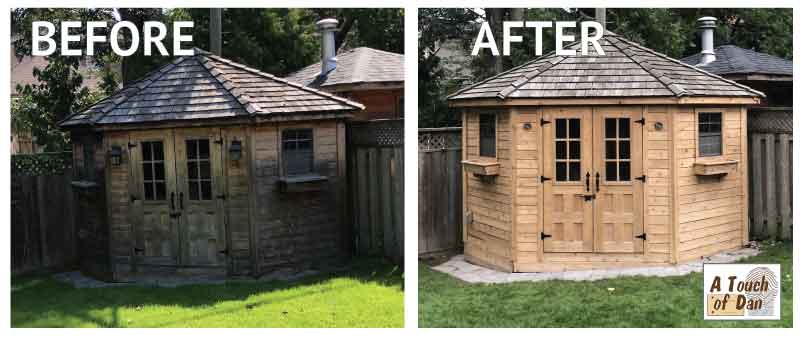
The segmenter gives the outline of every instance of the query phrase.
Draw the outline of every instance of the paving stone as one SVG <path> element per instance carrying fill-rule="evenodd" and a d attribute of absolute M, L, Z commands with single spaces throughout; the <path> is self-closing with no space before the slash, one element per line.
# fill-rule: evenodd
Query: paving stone
<path fill-rule="evenodd" d="M 552 280 L 591 281 L 605 279 L 610 279 L 627 276 L 665 277 L 686 275 L 693 272 L 702 272 L 704 263 L 728 263 L 737 261 L 744 258 L 757 255 L 759 250 L 751 248 L 746 248 L 735 251 L 723 253 L 697 260 L 686 262 L 678 265 L 651 267 L 621 268 L 554 272 L 528 273 L 509 273 L 498 271 L 480 266 L 474 265 L 466 261 L 463 255 L 454 256 L 448 261 L 432 269 L 445 273 L 469 283 L 484 283 L 491 284 L 517 282 L 538 282 Z"/>

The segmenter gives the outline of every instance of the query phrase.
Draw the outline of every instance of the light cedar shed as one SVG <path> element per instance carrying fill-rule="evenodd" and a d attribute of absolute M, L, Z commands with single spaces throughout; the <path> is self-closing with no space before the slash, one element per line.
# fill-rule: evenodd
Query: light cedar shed
<path fill-rule="evenodd" d="M 608 31 L 600 40 L 605 55 L 599 55 L 592 47 L 587 55 L 581 55 L 579 42 L 566 47 L 578 51 L 574 57 L 549 54 L 457 91 L 449 97 L 449 105 L 463 111 L 464 231 L 465 255 L 470 262 L 506 271 L 527 272 L 673 264 L 740 247 L 748 242 L 747 185 L 747 105 L 757 104 L 764 94 L 691 66 L 641 46 Z"/>
<path fill-rule="evenodd" d="M 302 269 L 341 261 L 349 256 L 342 211 L 345 189 L 345 120 L 363 108 L 361 104 L 274 76 L 196 48 L 194 56 L 180 57 L 152 72 L 84 111 L 71 115 L 59 124 L 71 132 L 76 173 L 74 185 L 80 192 L 81 270 L 101 278 L 123 281 L 162 271 L 226 275 L 259 275 L 283 268 Z"/>

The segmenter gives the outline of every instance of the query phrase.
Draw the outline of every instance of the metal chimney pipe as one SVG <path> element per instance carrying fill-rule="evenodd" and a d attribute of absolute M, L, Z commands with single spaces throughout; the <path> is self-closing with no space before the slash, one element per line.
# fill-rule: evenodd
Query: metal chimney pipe
<path fill-rule="evenodd" d="M 698 19 L 698 28 L 701 32 L 701 48 L 702 46 L 700 65 L 704 65 L 715 61 L 716 59 L 714 48 L 714 31 L 716 27 L 716 23 L 717 19 L 713 17 L 708 16 Z"/>
<path fill-rule="evenodd" d="M 331 18 L 327 18 L 321 20 L 316 23 L 321 35 L 321 70 L 320 75 L 325 75 L 336 68 L 337 65 L 335 39 L 335 33 L 337 30 L 338 24 L 338 20 Z"/>
<path fill-rule="evenodd" d="M 210 11 L 209 35 L 210 41 L 210 50 L 213 54 L 217 55 L 221 55 L 222 42 L 221 39 L 222 12 L 222 8 L 211 8 Z"/>
<path fill-rule="evenodd" d="M 606 26 L 606 9 L 604 8 L 596 8 L 595 11 L 595 19 L 605 30 Z"/>

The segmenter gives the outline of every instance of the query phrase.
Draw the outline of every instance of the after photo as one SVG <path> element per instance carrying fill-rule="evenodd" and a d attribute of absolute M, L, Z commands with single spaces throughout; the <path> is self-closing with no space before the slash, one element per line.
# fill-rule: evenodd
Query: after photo
<path fill-rule="evenodd" d="M 634 327 L 792 327 L 792 9 L 728 8 L 420 8 L 419 13 L 419 315 L 419 327 L 543 328 Z"/>

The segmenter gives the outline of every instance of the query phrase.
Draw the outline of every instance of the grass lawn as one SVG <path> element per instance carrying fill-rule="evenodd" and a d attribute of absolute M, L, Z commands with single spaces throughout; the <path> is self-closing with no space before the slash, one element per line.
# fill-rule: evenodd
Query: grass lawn
<path fill-rule="evenodd" d="M 495 285 L 469 284 L 434 270 L 421 264 L 419 268 L 419 327 L 792 327 L 792 243 L 782 243 L 764 248 L 761 255 L 747 259 L 741 263 L 781 263 L 781 321 L 703 321 L 703 273 L 693 273 L 685 276 L 660 278 L 656 277 L 625 277 L 607 280 L 578 282 L 572 281 L 549 281 L 533 283 L 529 282 Z M 616 288 L 612 293 L 608 288 Z"/>
<path fill-rule="evenodd" d="M 44 276 L 12 277 L 11 304 L 11 327 L 321 327 L 402 327 L 404 314 L 403 305 L 403 275 L 401 269 L 376 260 L 355 260 L 350 271 L 329 275 L 312 276 L 295 282 L 241 282 L 222 285 L 191 285 L 172 289 L 130 286 L 96 289 L 77 289 Z"/>

